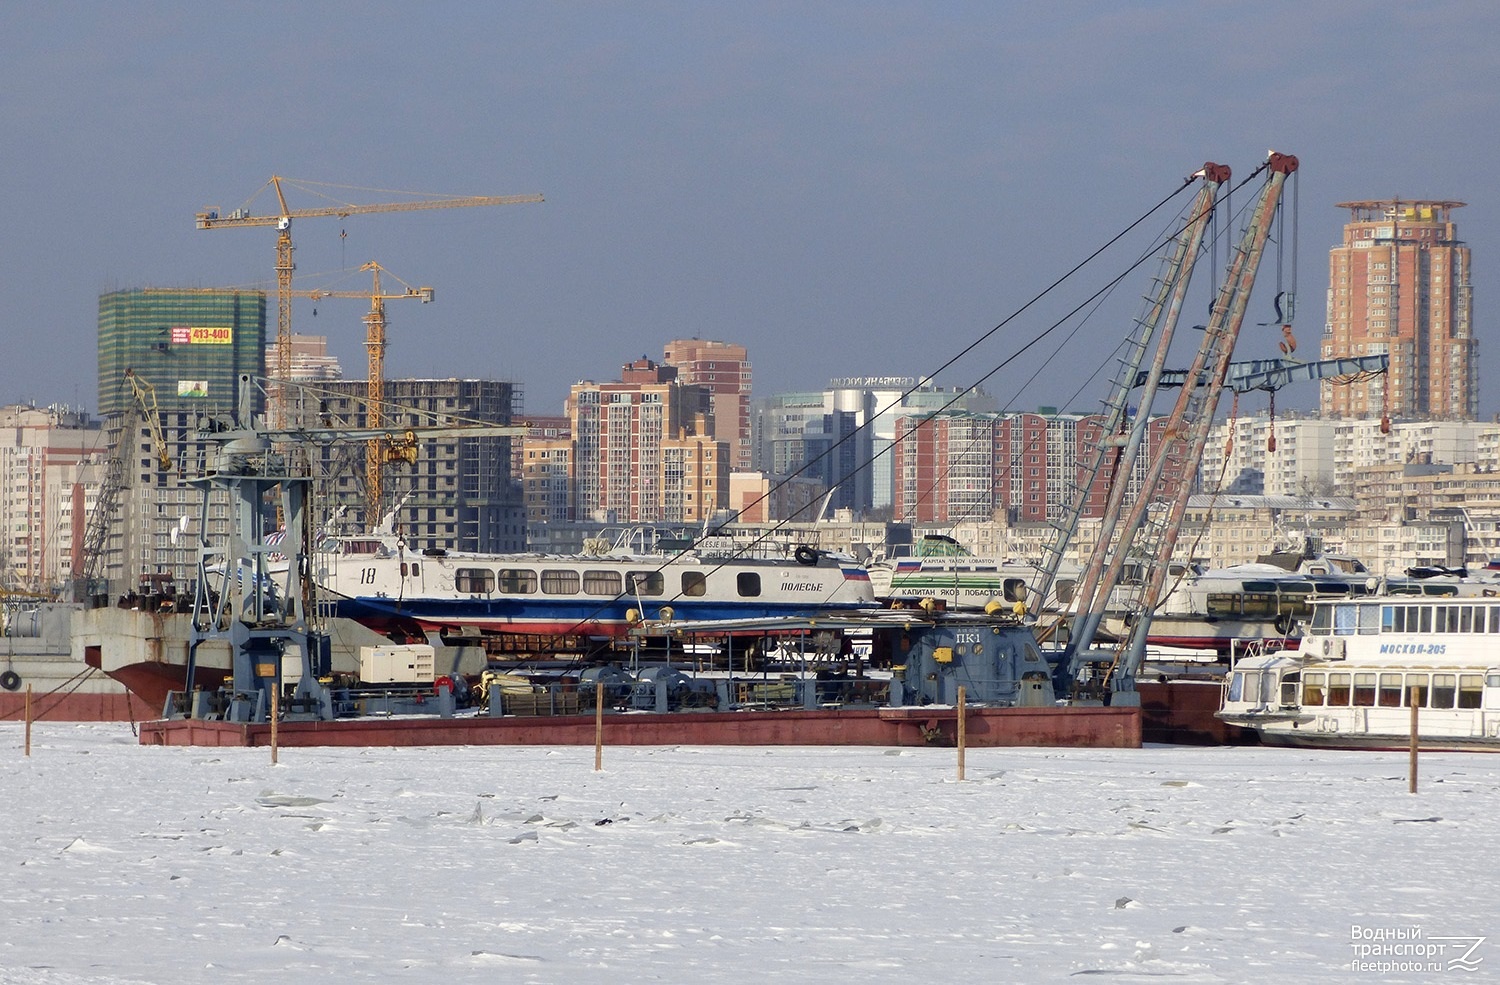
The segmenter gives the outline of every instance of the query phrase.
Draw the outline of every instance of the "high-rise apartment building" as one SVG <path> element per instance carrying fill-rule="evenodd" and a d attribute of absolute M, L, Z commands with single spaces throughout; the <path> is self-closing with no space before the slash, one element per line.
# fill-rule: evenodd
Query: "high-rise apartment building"
<path fill-rule="evenodd" d="M 1477 341 L 1473 331 L 1469 248 L 1460 241 L 1451 214 L 1462 202 L 1394 199 L 1340 203 L 1352 213 L 1340 245 L 1331 249 L 1327 321 L 1322 342 L 1322 358 L 1390 354 L 1389 374 L 1352 382 L 1322 381 L 1321 406 L 1324 416 L 1472 420 L 1478 413 Z"/>
<path fill-rule="evenodd" d="M 891 508 L 894 502 L 894 462 L 892 450 L 904 432 L 897 424 L 902 419 L 946 411 L 993 412 L 996 401 L 983 391 L 945 388 L 914 377 L 887 376 L 832 379 L 829 389 L 821 392 L 779 394 L 757 403 L 754 423 L 756 468 L 776 478 L 794 476 L 817 482 L 833 494 L 829 506 L 860 511 Z"/>
<path fill-rule="evenodd" d="M 748 471 L 752 469 L 752 445 L 750 407 L 751 383 L 751 366 L 744 346 L 718 341 L 690 339 L 668 342 L 664 349 L 664 364 L 677 369 L 677 381 L 682 384 L 702 386 L 712 394 L 712 414 L 715 430 L 713 437 L 728 443 L 730 451 L 730 467 L 732 471 Z"/>
<path fill-rule="evenodd" d="M 343 374 L 341 364 L 336 356 L 329 354 L 326 335 L 306 335 L 294 333 L 291 337 L 291 379 L 295 381 L 341 380 Z M 277 344 L 273 341 L 265 347 L 265 362 L 267 367 L 275 366 Z"/>
<path fill-rule="evenodd" d="M 676 370 L 643 358 L 624 366 L 619 382 L 574 384 L 567 405 L 571 425 L 574 480 L 575 519 L 602 522 L 699 522 L 728 506 L 729 443 L 714 437 L 712 392 L 701 386 L 676 382 Z"/>
<path fill-rule="evenodd" d="M 902 418 L 899 423 L 905 437 L 894 445 L 896 480 L 893 518 L 900 521 L 957 523 L 995 520 L 1011 525 L 1056 521 L 1069 507 L 1073 489 L 1082 483 L 1081 465 L 1091 460 L 1103 433 L 1103 421 L 1097 416 L 1038 414 L 963 413 L 950 411 L 928 416 Z M 1149 460 L 1162 440 L 1165 418 L 1151 422 L 1134 472 L 1128 478 L 1127 503 L 1142 495 Z M 1100 517 L 1107 505 L 1110 476 L 1102 473 L 1090 485 L 1083 516 Z M 1181 476 L 1168 474 L 1151 494 L 1160 497 L 1170 496 Z"/>
<path fill-rule="evenodd" d="M 0 589 L 47 593 L 59 589 L 72 575 L 76 550 L 82 545 L 87 510 L 96 497 L 106 455 L 103 431 L 83 413 L 55 406 L 46 408 L 15 405 L 0 408 Z"/>

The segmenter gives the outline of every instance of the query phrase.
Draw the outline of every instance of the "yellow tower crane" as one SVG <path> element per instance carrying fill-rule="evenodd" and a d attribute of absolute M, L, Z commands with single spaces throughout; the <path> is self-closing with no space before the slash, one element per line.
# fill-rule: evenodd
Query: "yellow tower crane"
<path fill-rule="evenodd" d="M 244 206 L 228 212 L 208 208 L 195 215 L 198 229 L 275 226 L 278 230 L 276 261 L 278 312 L 276 345 L 277 363 L 273 377 L 280 385 L 289 379 L 291 364 L 291 284 L 293 272 L 291 226 L 294 219 L 328 216 L 345 217 L 362 214 L 542 202 L 542 195 L 486 196 L 438 196 L 393 203 L 363 204 L 337 201 L 323 189 L 378 191 L 303 181 L 273 175 Z M 283 184 L 329 199 L 332 204 L 308 208 L 289 208 Z M 275 190 L 278 210 L 273 214 L 253 214 L 248 207 L 268 185 Z M 278 429 L 286 426 L 286 398 L 284 384 L 273 389 L 273 421 Z"/>
<path fill-rule="evenodd" d="M 369 367 L 365 427 L 372 430 L 383 427 L 384 383 L 384 356 L 386 345 L 386 320 L 384 303 L 389 300 L 415 299 L 427 304 L 435 299 L 434 289 L 429 286 L 411 287 L 373 260 L 362 265 L 359 270 L 372 272 L 373 283 L 371 291 L 340 291 L 315 289 L 291 292 L 293 296 L 319 300 L 327 298 L 368 298 L 372 305 L 364 318 Z M 383 468 L 385 461 L 383 439 L 375 438 L 367 441 L 366 458 L 366 523 L 374 525 L 381 515 L 383 488 Z M 404 290 L 399 293 L 382 292 L 381 273 L 385 273 L 402 284 Z"/>

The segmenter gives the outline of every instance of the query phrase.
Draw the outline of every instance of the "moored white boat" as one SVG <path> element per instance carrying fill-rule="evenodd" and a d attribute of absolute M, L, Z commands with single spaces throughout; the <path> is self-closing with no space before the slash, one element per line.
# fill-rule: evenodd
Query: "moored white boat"
<path fill-rule="evenodd" d="M 543 636 L 621 636 L 640 621 L 808 616 L 823 611 L 874 607 L 867 571 L 852 559 L 802 546 L 788 558 L 706 557 L 693 552 L 643 553 L 624 538 L 614 544 L 594 542 L 589 553 L 576 555 L 412 552 L 390 537 L 342 538 L 317 554 L 315 568 L 320 597 L 333 601 L 335 612 L 384 633 L 465 638 L 496 634 Z"/>
<path fill-rule="evenodd" d="M 1227 677 L 1218 718 L 1231 724 L 1255 729 L 1266 744 L 1366 748 L 1400 748 L 1409 745 L 1413 705 L 1418 718 L 1418 739 L 1424 748 L 1500 751 L 1500 598 L 1388 595 L 1315 602 L 1300 651 L 1278 650 L 1239 661 Z"/>
<path fill-rule="evenodd" d="M 1036 582 L 1040 574 L 1038 566 L 1019 560 L 977 556 L 950 537 L 939 535 L 926 535 L 905 551 L 874 560 L 867 567 L 874 597 L 881 600 L 940 600 L 951 610 L 973 609 L 980 610 L 995 601 L 1012 604 L 1026 602 L 1028 585 Z M 1071 572 L 1065 577 L 1059 577 L 1052 596 L 1042 607 L 1045 612 L 1071 601 L 1075 577 Z"/>

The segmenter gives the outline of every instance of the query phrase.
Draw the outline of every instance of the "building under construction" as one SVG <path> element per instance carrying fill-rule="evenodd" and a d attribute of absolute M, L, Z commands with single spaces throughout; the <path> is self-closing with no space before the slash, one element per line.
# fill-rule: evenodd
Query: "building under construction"
<path fill-rule="evenodd" d="M 227 415 L 235 405 L 240 373 L 263 376 L 267 300 L 263 291 L 189 288 L 144 288 L 111 292 L 100 297 L 98 323 L 99 408 L 111 457 L 81 554 L 80 570 L 99 583 L 90 589 L 94 594 L 124 594 L 145 587 L 154 590 L 187 585 L 195 573 L 196 554 L 186 536 L 186 518 L 199 515 L 200 494 L 185 482 L 205 452 L 197 437 L 200 417 Z M 210 536 L 227 533 L 227 508 L 216 504 L 210 512 Z M 263 410 L 263 400 L 255 401 L 255 412 Z"/>
<path fill-rule="evenodd" d="M 422 439 L 403 457 L 394 446 L 386 472 L 383 513 L 395 509 L 396 528 L 414 549 L 440 548 L 489 552 L 521 551 L 526 549 L 526 520 L 519 485 L 512 480 L 510 436 Z M 516 388 L 510 382 L 472 379 L 405 379 L 384 381 L 386 426 L 396 429 L 450 423 L 510 425 Z M 339 512 L 356 529 L 373 527 L 383 517 L 365 517 L 366 491 L 364 487 L 363 444 L 337 444 L 321 447 L 320 480 L 314 494 L 315 508 Z M 308 427 L 362 427 L 368 395 L 367 380 L 319 381 L 308 395 L 317 394 L 317 420 L 306 420 Z"/>

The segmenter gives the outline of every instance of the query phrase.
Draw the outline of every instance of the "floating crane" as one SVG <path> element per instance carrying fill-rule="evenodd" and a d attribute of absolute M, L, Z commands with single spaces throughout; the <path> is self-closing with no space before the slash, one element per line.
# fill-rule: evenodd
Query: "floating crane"
<path fill-rule="evenodd" d="M 381 286 L 381 274 L 390 272 L 377 262 L 372 260 L 360 266 L 359 270 L 372 272 L 373 284 L 371 291 L 308 290 L 291 292 L 294 296 L 320 300 L 326 298 L 368 298 L 372 306 L 363 319 L 367 329 L 365 343 L 368 353 L 368 383 L 365 422 L 366 429 L 377 430 L 383 426 L 384 383 L 384 354 L 386 346 L 386 322 L 384 302 L 389 300 L 414 299 L 427 303 L 434 301 L 435 293 L 431 286 L 412 287 L 401 281 L 404 290 L 398 293 L 383 293 Z M 366 447 L 366 523 L 372 525 L 381 515 L 383 488 L 383 469 L 386 460 L 384 438 L 371 438 Z"/>
<path fill-rule="evenodd" d="M 1132 462 L 1139 451 L 1155 388 L 1164 384 L 1164 363 L 1169 333 L 1161 333 L 1151 371 L 1144 378 L 1149 394 L 1141 396 L 1140 409 L 1119 447 L 1118 476 L 1098 539 L 1077 587 L 1076 618 L 1058 670 L 1058 686 L 1075 697 L 1118 705 L 1139 705 L 1134 678 L 1142 659 L 1152 614 L 1160 598 L 1190 490 L 1190 468 L 1200 459 L 1217 402 L 1226 386 L 1232 356 L 1284 185 L 1299 165 L 1295 157 L 1273 153 L 1257 172 L 1267 176 L 1216 299 L 1193 365 L 1181 375 L 1181 391 L 1167 420 L 1163 442 L 1145 465 L 1143 493 L 1127 511 L 1121 498 L 1126 459 Z M 1191 226 L 1179 237 L 1150 320 L 1171 326 L 1177 297 L 1192 269 L 1192 237 L 1202 234 Z M 1132 615 L 1129 635 L 1111 652 L 1092 646 L 1107 603 L 1122 604 Z M 1078 495 L 1046 559 L 1050 582 L 1067 539 L 1075 529 L 1085 501 Z M 1112 396 L 1118 401 L 1135 384 L 1148 332 L 1142 332 L 1132 359 L 1123 360 Z M 1173 479 L 1177 490 L 1165 504 L 1154 503 L 1150 491 Z M 1125 579 L 1127 562 L 1140 566 L 1138 578 Z M 1209 167 L 1205 176 L 1211 180 L 1228 180 L 1227 169 L 1216 177 Z M 1117 587 L 1128 597 L 1115 596 Z"/>
<path fill-rule="evenodd" d="M 543 202 L 542 195 L 484 196 L 444 196 L 400 202 L 372 204 L 340 203 L 308 208 L 289 208 L 282 184 L 327 197 L 320 189 L 350 189 L 346 186 L 301 181 L 274 174 L 256 195 L 269 186 L 275 190 L 278 208 L 274 214 L 252 214 L 246 206 L 224 213 L 216 209 L 205 209 L 195 215 L 197 229 L 208 229 L 274 226 L 278 231 L 276 259 L 278 314 L 276 344 L 277 361 L 273 378 L 279 385 L 274 388 L 272 421 L 277 428 L 286 426 L 285 382 L 291 377 L 291 283 L 293 270 L 291 228 L 294 219 L 333 216 L 341 218 L 363 214 Z"/>

